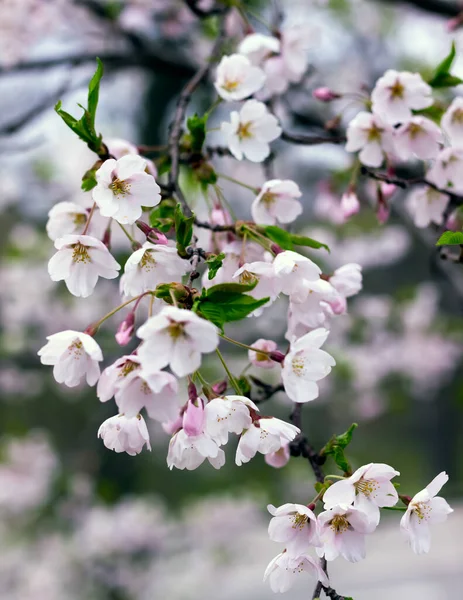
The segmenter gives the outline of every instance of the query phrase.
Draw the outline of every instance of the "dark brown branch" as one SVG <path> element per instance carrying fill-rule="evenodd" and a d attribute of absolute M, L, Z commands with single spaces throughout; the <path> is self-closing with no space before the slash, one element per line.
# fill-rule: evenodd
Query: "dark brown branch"
<path fill-rule="evenodd" d="M 409 4 L 425 11 L 446 17 L 454 17 L 462 12 L 462 6 L 457 3 L 451 2 L 444 0 L 380 0 L 383 2 L 385 1 L 391 4 Z"/>
<path fill-rule="evenodd" d="M 188 216 L 192 214 L 181 189 L 178 182 L 180 158 L 180 140 L 182 133 L 182 128 L 187 108 L 193 94 L 202 81 L 208 74 L 214 60 L 216 59 L 225 38 L 225 13 L 221 21 L 220 30 L 211 52 L 209 61 L 197 71 L 193 77 L 187 83 L 180 94 L 177 104 L 173 122 L 171 123 L 168 143 L 169 155 L 171 159 L 171 167 L 169 173 L 168 185 L 174 190 L 182 206 L 184 213 Z"/>
<path fill-rule="evenodd" d="M 207 18 L 214 15 L 222 14 L 226 9 L 225 5 L 221 7 L 214 7 L 208 10 L 201 9 L 198 5 L 198 0 L 184 0 L 186 4 L 193 13 L 197 16 L 202 19 Z"/>
<path fill-rule="evenodd" d="M 235 225 L 215 225 L 208 222 L 204 222 L 197 219 L 195 219 L 194 224 L 199 227 L 215 232 L 235 232 Z"/>
<path fill-rule="evenodd" d="M 283 131 L 281 135 L 281 139 L 287 142 L 299 145 L 317 145 L 326 143 L 335 144 L 343 144 L 347 139 L 343 136 L 316 135 L 312 135 L 293 133 L 287 131 Z"/>
<path fill-rule="evenodd" d="M 255 404 L 259 404 L 264 402 L 270 399 L 275 394 L 281 391 L 284 391 L 284 386 L 282 383 L 274 385 L 270 385 L 251 375 L 249 377 L 254 384 L 259 388 L 259 392 L 257 398 L 251 398 Z"/>

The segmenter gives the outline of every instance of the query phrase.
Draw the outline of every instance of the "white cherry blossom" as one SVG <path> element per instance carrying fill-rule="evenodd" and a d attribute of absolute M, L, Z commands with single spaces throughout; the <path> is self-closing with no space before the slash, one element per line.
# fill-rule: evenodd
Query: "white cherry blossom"
<path fill-rule="evenodd" d="M 374 167 L 379 167 L 383 163 L 386 153 L 393 153 L 393 132 L 391 127 L 383 121 L 379 115 L 374 114 L 362 111 L 358 113 L 354 119 L 349 123 L 346 134 L 347 138 L 346 151 L 351 152 L 355 152 L 360 151 L 359 158 L 360 162 L 367 166 Z"/>
<path fill-rule="evenodd" d="M 239 466 L 250 461 L 255 455 L 258 452 L 265 454 L 277 452 L 282 446 L 291 441 L 300 433 L 299 429 L 293 425 L 273 417 L 264 417 L 254 421 L 250 427 L 241 436 L 237 448 L 235 462 Z"/>
<path fill-rule="evenodd" d="M 138 414 L 144 407 L 150 418 L 162 422 L 170 421 L 175 419 L 178 413 L 179 408 L 178 395 L 178 383 L 176 379 L 172 374 L 162 371 L 143 377 L 139 370 L 134 370 L 126 376 L 124 381 L 119 387 L 115 394 L 116 403 L 120 411 L 129 417 Z"/>
<path fill-rule="evenodd" d="M 323 498 L 325 510 L 340 505 L 351 505 L 364 512 L 373 523 L 378 524 L 380 519 L 380 508 L 394 506 L 398 501 L 398 494 L 390 479 L 401 474 L 387 464 L 370 463 L 359 468 L 350 477 L 336 482 L 329 487 L 324 494 Z"/>
<path fill-rule="evenodd" d="M 273 517 L 269 524 L 268 532 L 271 540 L 284 543 L 287 551 L 292 557 L 296 557 L 307 551 L 312 546 L 320 546 L 318 531 L 317 518 L 311 509 L 306 506 L 298 504 L 287 503 L 277 508 L 270 504 L 266 507 Z"/>
<path fill-rule="evenodd" d="M 283 384 L 288 397 L 295 402 L 304 403 L 313 400 L 318 397 L 319 393 L 317 382 L 325 377 L 331 372 L 331 368 L 336 364 L 332 356 L 326 352 L 320 349 L 330 333 L 326 329 L 318 328 L 295 340 L 291 344 L 290 350 L 285 358 L 282 373 Z"/>
<path fill-rule="evenodd" d="M 150 318 L 137 330 L 137 336 L 143 340 L 138 352 L 143 371 L 145 377 L 169 365 L 176 376 L 182 377 L 196 371 L 201 363 L 201 354 L 213 352 L 219 344 L 219 340 L 216 326 L 188 310 L 167 306 L 157 315 Z"/>
<path fill-rule="evenodd" d="M 281 53 L 284 64 L 285 75 L 289 82 L 294 83 L 299 83 L 302 79 L 307 69 L 309 61 L 308 49 L 313 39 L 313 32 L 306 23 L 301 23 L 283 27 L 281 34 Z"/>
<path fill-rule="evenodd" d="M 293 585 L 301 574 L 307 573 L 325 586 L 329 586 L 329 581 L 319 562 L 309 555 L 305 553 L 295 557 L 290 556 L 288 552 L 284 551 L 271 560 L 264 574 L 264 581 L 269 580 L 270 586 L 273 592 L 278 592 L 282 593 L 288 591 Z"/>
<path fill-rule="evenodd" d="M 353 263 L 348 263 L 336 269 L 329 279 L 330 284 L 343 296 L 347 298 L 358 294 L 362 288 L 362 268 L 359 264 Z"/>
<path fill-rule="evenodd" d="M 441 125 L 444 131 L 449 138 L 452 145 L 461 147 L 463 144 L 463 97 L 456 97 L 452 102 L 442 117 L 441 121 Z"/>
<path fill-rule="evenodd" d="M 74 387 L 78 385 L 84 376 L 89 386 L 94 386 L 100 375 L 100 369 L 98 363 L 104 359 L 100 348 L 96 341 L 89 335 L 81 332 L 70 330 L 65 330 L 47 337 L 48 343 L 37 352 L 43 365 L 54 365 L 53 373 L 55 380 L 59 383 L 63 383 L 69 387 Z"/>
<path fill-rule="evenodd" d="M 122 414 L 111 417 L 103 422 L 98 431 L 98 437 L 103 439 L 104 444 L 108 449 L 113 450 L 117 453 L 126 452 L 133 457 L 141 452 L 145 444 L 148 450 L 151 450 L 149 435 L 144 418 L 140 415 L 128 417 Z"/>
<path fill-rule="evenodd" d="M 279 137 L 282 131 L 275 116 L 269 113 L 265 104 L 256 100 L 248 100 L 242 107 L 240 112 L 234 111 L 230 114 L 230 122 L 223 122 L 221 125 L 221 131 L 225 135 L 228 146 L 231 152 L 236 159 L 240 160 L 244 157 L 253 162 L 261 162 L 267 158 L 270 153 L 270 148 L 269 143 Z"/>
<path fill-rule="evenodd" d="M 89 211 L 84 206 L 71 202 L 59 202 L 52 207 L 48 214 L 48 220 L 46 226 L 48 236 L 53 241 L 67 234 L 79 234 L 83 231 L 88 219 Z M 93 213 L 88 229 L 88 234 L 97 238 L 102 237 L 108 220 L 102 218 L 97 209 Z"/>
<path fill-rule="evenodd" d="M 92 196 L 99 208 L 102 215 L 113 218 L 121 224 L 132 224 L 142 215 L 142 206 L 153 207 L 161 201 L 160 189 L 153 176 L 146 172 L 147 163 L 143 158 L 137 155 L 127 154 L 117 160 L 113 159 L 106 160 L 96 173 L 97 186 L 92 189 Z"/>
<path fill-rule="evenodd" d="M 443 189 L 447 189 L 456 193 L 463 193 L 463 148 L 456 148 L 451 147 L 441 150 L 433 165 L 427 173 L 426 179 L 438 187 Z"/>
<path fill-rule="evenodd" d="M 296 293 L 291 296 L 291 300 L 289 308 L 291 327 L 297 323 L 304 325 L 309 328 L 316 328 L 326 324 L 329 317 L 333 316 L 333 312 L 332 307 L 336 307 L 336 305 L 341 299 L 340 295 L 330 282 L 322 279 L 313 281 L 307 280 L 302 280 L 299 288 Z M 343 310 L 340 311 L 336 310 L 334 314 L 343 314 Z"/>
<path fill-rule="evenodd" d="M 55 247 L 58 251 L 50 260 L 48 264 L 48 271 L 52 281 L 59 281 L 64 280 L 70 293 L 79 297 L 87 297 L 92 294 L 99 277 L 113 279 L 117 277 L 120 266 L 116 261 L 102 242 L 96 238 L 86 235 L 66 235 L 55 240 Z"/>
<path fill-rule="evenodd" d="M 173 467 L 180 469 L 194 470 L 199 467 L 206 458 L 214 468 L 219 469 L 225 464 L 225 455 L 223 451 L 211 437 L 205 432 L 195 436 L 189 436 L 183 428 L 170 439 L 167 461 L 168 466 L 172 471 Z"/>
<path fill-rule="evenodd" d="M 120 138 L 105 138 L 105 143 L 111 156 L 117 160 L 128 154 L 139 156 L 138 148 L 132 143 Z M 144 157 L 146 164 L 145 171 L 149 174 L 156 178 L 158 174 L 156 166 L 153 161 Z"/>
<path fill-rule="evenodd" d="M 249 360 L 254 366 L 266 369 L 273 369 L 277 363 L 271 359 L 267 354 L 277 350 L 277 344 L 273 340 L 257 339 L 251 346 L 257 350 L 248 350 L 248 356 Z"/>
<path fill-rule="evenodd" d="M 362 511 L 352 506 L 342 505 L 338 505 L 323 512 L 318 515 L 319 532 L 320 540 L 323 544 L 323 548 L 317 548 L 317 552 L 320 556 L 324 556 L 327 561 L 332 561 L 340 555 L 350 562 L 358 562 L 365 557 L 365 535 L 373 532 L 376 528 L 376 524 L 370 521 L 367 515 Z"/>
<path fill-rule="evenodd" d="M 438 154 L 443 143 L 443 135 L 439 126 L 429 119 L 421 116 L 415 116 L 394 130 L 394 138 L 395 150 L 400 159 L 405 160 L 415 157 L 424 160 L 435 158 Z"/>
<path fill-rule="evenodd" d="M 224 56 L 217 67 L 216 78 L 214 85 L 219 95 L 224 99 L 228 101 L 238 101 L 247 98 L 262 88 L 265 82 L 266 77 L 264 72 L 258 67 L 252 64 L 251 60 L 247 57 L 241 54 L 234 54 L 229 56 Z"/>
<path fill-rule="evenodd" d="M 382 119 L 392 124 L 402 123 L 409 120 L 412 115 L 411 109 L 418 110 L 426 108 L 433 104 L 432 89 L 428 84 L 424 82 L 420 74 L 407 72 L 398 72 L 394 70 L 389 70 L 377 81 L 371 96 L 373 112 L 381 116 Z"/>
<path fill-rule="evenodd" d="M 205 428 L 207 432 L 217 444 L 222 445 L 227 444 L 229 432 L 240 434 L 252 425 L 252 420 L 249 409 L 258 411 L 257 406 L 249 399 L 242 396 L 230 395 L 223 397 L 215 398 L 208 403 L 205 408 L 206 423 Z"/>
<path fill-rule="evenodd" d="M 280 281 L 282 292 L 293 297 L 299 297 L 301 293 L 305 296 L 303 288 L 305 280 L 314 281 L 318 281 L 322 270 L 311 259 L 293 251 L 288 250 L 279 253 L 275 258 L 273 264 L 274 270 Z"/>
<path fill-rule="evenodd" d="M 124 274 L 121 279 L 121 289 L 126 296 L 137 296 L 147 291 L 156 289 L 157 284 L 175 282 L 180 282 L 182 278 L 190 268 L 189 261 L 184 259 L 179 256 L 175 247 L 145 242 L 141 248 L 137 250 L 128 258 L 124 268 Z"/>
<path fill-rule="evenodd" d="M 264 459 L 266 463 L 274 468 L 281 468 L 285 466 L 289 462 L 290 458 L 290 452 L 289 443 L 285 443 L 280 449 L 275 452 L 270 453 L 266 454 Z"/>
<path fill-rule="evenodd" d="M 302 212 L 302 206 L 298 199 L 303 195 L 295 181 L 274 179 L 266 182 L 262 187 L 258 195 L 253 202 L 251 208 L 252 217 L 255 222 L 259 224 L 268 224 L 272 225 L 277 222 L 284 223 L 289 223 L 294 221 Z"/>
<path fill-rule="evenodd" d="M 406 201 L 406 208 L 412 217 L 414 222 L 417 227 L 422 228 L 428 227 L 432 223 L 440 225 L 443 223 L 444 215 L 450 200 L 449 196 L 443 194 L 428 186 L 417 188 L 410 192 Z"/>
<path fill-rule="evenodd" d="M 444 498 L 437 496 L 443 485 L 447 482 L 449 478 L 446 472 L 441 472 L 425 489 L 420 491 L 413 497 L 408 505 L 406 513 L 402 517 L 400 525 L 403 534 L 410 544 L 413 551 L 417 554 L 429 553 L 431 540 L 429 525 L 445 521 L 447 517 L 453 510 Z"/>
<path fill-rule="evenodd" d="M 247 293 L 257 299 L 269 298 L 268 306 L 274 301 L 281 291 L 281 283 L 275 272 L 274 264 L 262 261 L 258 261 L 251 263 L 246 263 L 235 272 L 233 276 L 240 284 L 251 284 L 257 282 L 255 287 Z M 263 306 L 252 314 L 259 316 L 263 311 Z"/>
<path fill-rule="evenodd" d="M 280 49 L 280 40 L 275 37 L 258 33 L 253 33 L 246 36 L 241 42 L 238 47 L 238 53 L 244 55 L 250 60 L 252 64 L 260 66 L 264 60 L 273 54 L 279 53 Z"/>

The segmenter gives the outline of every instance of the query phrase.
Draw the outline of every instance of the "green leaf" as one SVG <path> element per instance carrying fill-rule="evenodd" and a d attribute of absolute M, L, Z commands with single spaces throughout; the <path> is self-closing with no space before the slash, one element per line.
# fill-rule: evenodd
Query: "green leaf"
<path fill-rule="evenodd" d="M 463 83 L 463 80 L 458 77 L 454 76 L 449 73 L 444 73 L 439 75 L 434 78 L 432 84 L 429 84 L 434 88 L 443 88 L 454 87 Z"/>
<path fill-rule="evenodd" d="M 211 280 L 216 276 L 218 270 L 222 267 L 223 261 L 225 257 L 225 253 L 221 253 L 218 255 L 213 255 L 209 257 L 206 261 L 208 265 L 208 279 Z"/>
<path fill-rule="evenodd" d="M 452 41 L 451 49 L 448 55 L 444 59 L 437 67 L 434 73 L 433 77 L 429 83 L 432 85 L 431 81 L 435 77 L 449 72 L 452 66 L 456 56 L 456 48 L 455 41 Z"/>
<path fill-rule="evenodd" d="M 220 297 L 232 293 L 243 294 L 254 289 L 257 284 L 257 278 L 256 281 L 248 284 L 232 283 L 226 283 L 218 284 L 209 288 L 205 292 L 206 297 L 212 299 Z"/>
<path fill-rule="evenodd" d="M 196 305 L 196 311 L 204 317 L 222 329 L 225 323 L 240 320 L 244 318 L 268 302 L 270 298 L 257 299 L 245 294 L 231 293 L 216 297 L 212 299 L 208 297 L 200 299 Z"/>
<path fill-rule="evenodd" d="M 339 446 L 334 446 L 332 450 L 329 454 L 331 454 L 338 467 L 345 473 L 351 473 L 351 467 L 346 457 L 345 458 L 344 450 Z"/>
<path fill-rule="evenodd" d="M 270 225 L 272 226 L 266 226 L 262 228 L 263 233 L 271 240 L 285 250 L 293 250 L 295 245 L 304 246 L 316 249 L 325 248 L 329 253 L 330 249 L 327 245 L 318 241 L 308 237 L 290 233 L 279 227 Z"/>
<path fill-rule="evenodd" d="M 448 245 L 463 245 L 463 232 L 460 231 L 456 232 L 450 231 L 446 231 L 440 237 L 436 244 L 437 246 Z"/>
<path fill-rule="evenodd" d="M 182 208 L 180 203 L 178 203 L 175 209 L 174 216 L 177 246 L 179 253 L 184 254 L 186 248 L 191 242 L 193 231 L 193 225 L 195 217 L 194 214 L 187 218 L 183 213 Z"/>
<path fill-rule="evenodd" d="M 450 52 L 442 62 L 436 68 L 432 77 L 428 82 L 430 86 L 434 88 L 453 87 L 463 82 L 461 79 L 455 76 L 451 75 L 450 70 L 453 65 L 456 55 L 456 48 L 455 43 L 453 40 Z"/>
<path fill-rule="evenodd" d="M 194 152 L 200 153 L 202 149 L 206 136 L 206 129 L 208 117 L 207 113 L 202 117 L 200 117 L 196 114 L 192 116 L 187 119 L 187 127 L 190 134 L 190 140 L 191 150 Z"/>
<path fill-rule="evenodd" d="M 440 104 L 434 104 L 426 108 L 419 110 L 413 110 L 413 114 L 417 115 L 421 115 L 430 119 L 439 125 L 442 117 L 445 111 L 445 107 Z"/>
<path fill-rule="evenodd" d="M 240 388 L 241 392 L 243 396 L 249 397 L 250 392 L 251 390 L 251 386 L 249 381 L 247 377 L 243 375 L 237 379 L 237 382 Z"/>
<path fill-rule="evenodd" d="M 81 188 L 84 191 L 91 191 L 97 184 L 94 171 L 88 171 L 83 177 L 82 181 Z"/>
<path fill-rule="evenodd" d="M 96 113 L 99 97 L 99 92 L 100 82 L 103 75 L 103 64 L 101 60 L 97 57 L 96 59 L 97 63 L 97 69 L 89 83 L 88 92 L 88 112 L 90 116 L 90 121 L 93 131 L 94 127 Z"/>
<path fill-rule="evenodd" d="M 155 208 L 151 212 L 149 217 L 150 225 L 155 228 L 159 229 L 161 232 L 165 233 L 169 232 L 172 227 L 174 227 L 175 221 L 175 213 L 176 201 L 170 198 L 165 200 L 164 200 Z"/>
<path fill-rule="evenodd" d="M 349 444 L 351 442 L 353 433 L 357 427 L 357 423 L 353 423 L 345 433 L 338 435 L 334 435 L 331 439 L 320 452 L 321 455 L 331 456 L 341 470 L 347 474 L 351 474 L 351 466 L 345 455 L 344 450 Z"/>
<path fill-rule="evenodd" d="M 357 423 L 353 423 L 348 429 L 346 432 L 335 437 L 336 442 L 340 447 L 344 449 L 345 448 L 349 445 L 352 439 L 353 433 L 358 426 L 358 424 Z"/>

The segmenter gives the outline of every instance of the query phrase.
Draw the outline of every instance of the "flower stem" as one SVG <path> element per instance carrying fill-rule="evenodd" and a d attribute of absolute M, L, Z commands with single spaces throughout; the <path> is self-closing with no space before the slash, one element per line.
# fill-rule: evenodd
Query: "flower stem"
<path fill-rule="evenodd" d="M 98 320 L 93 326 L 93 328 L 98 329 L 100 325 L 123 308 L 136 301 L 138 307 L 138 304 L 142 297 L 148 294 L 152 294 L 154 292 L 148 291 L 125 302 L 118 306 Z"/>
<path fill-rule="evenodd" d="M 136 244 L 137 242 L 134 238 L 121 223 L 118 223 L 120 227 L 124 233 L 131 242 L 132 244 Z"/>
<path fill-rule="evenodd" d="M 85 225 L 82 235 L 86 235 L 87 232 L 96 207 L 96 202 L 94 202 L 92 206 Z"/>
<path fill-rule="evenodd" d="M 330 474 L 325 476 L 325 480 L 328 479 L 335 479 L 342 480 L 346 477 L 335 475 Z"/>
<path fill-rule="evenodd" d="M 238 383 L 233 375 L 228 368 L 224 359 L 219 349 L 217 348 L 216 347 L 216 352 L 226 372 L 232 386 L 237 394 L 241 396 L 242 392 L 240 388 Z"/>
<path fill-rule="evenodd" d="M 252 191 L 257 194 L 259 192 L 259 188 L 254 187 L 247 184 L 227 175 L 222 173 L 217 173 L 217 177 L 224 179 L 241 186 Z"/>
<path fill-rule="evenodd" d="M 223 334 L 219 334 L 221 338 L 240 347 L 265 355 L 270 356 L 270 353 L 259 349 L 234 340 Z"/>

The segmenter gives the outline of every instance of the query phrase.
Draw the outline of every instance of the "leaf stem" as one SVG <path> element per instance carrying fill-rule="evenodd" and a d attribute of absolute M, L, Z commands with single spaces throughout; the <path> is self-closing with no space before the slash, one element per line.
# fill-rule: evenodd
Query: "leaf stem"
<path fill-rule="evenodd" d="M 137 242 L 134 238 L 121 223 L 118 223 L 120 227 L 124 233 L 131 242 L 132 244 L 136 244 Z"/>
<path fill-rule="evenodd" d="M 238 395 L 242 395 L 242 393 L 238 383 L 233 375 L 228 368 L 224 359 L 219 349 L 217 348 L 216 347 L 216 352 L 226 372 L 231 384 L 235 391 Z"/>
<path fill-rule="evenodd" d="M 82 235 L 86 235 L 90 224 L 90 222 L 93 216 L 94 212 L 96 208 L 96 202 L 94 202 L 92 206 L 85 225 Z"/>
<path fill-rule="evenodd" d="M 222 173 L 216 173 L 218 177 L 226 180 L 241 186 L 252 191 L 257 194 L 259 192 L 259 188 L 254 187 L 247 184 L 227 175 Z"/>

